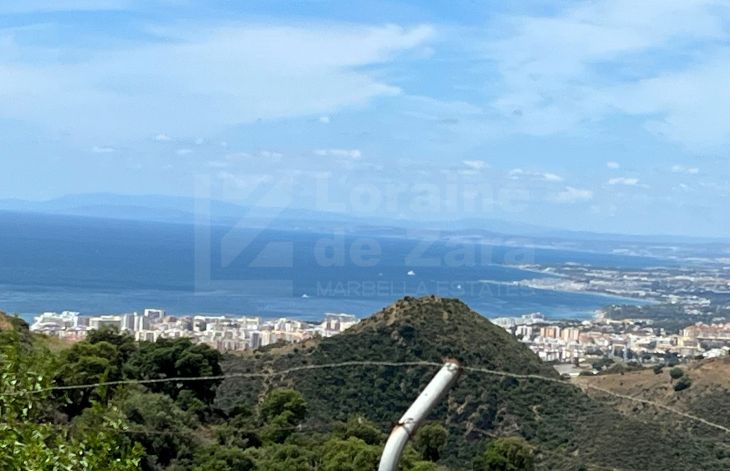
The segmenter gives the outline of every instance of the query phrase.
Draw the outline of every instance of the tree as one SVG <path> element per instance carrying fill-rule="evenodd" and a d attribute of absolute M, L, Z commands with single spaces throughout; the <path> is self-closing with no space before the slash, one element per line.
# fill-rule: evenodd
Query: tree
<path fill-rule="evenodd" d="M 386 435 L 381 431 L 370 421 L 360 416 L 352 417 L 345 423 L 336 428 L 336 433 L 340 438 L 345 439 L 352 437 L 358 438 L 370 445 L 381 445 L 385 442 Z"/>
<path fill-rule="evenodd" d="M 133 437 L 145 447 L 146 455 L 142 468 L 146 470 L 156 470 L 168 465 L 175 460 L 192 457 L 199 441 L 198 436 L 195 431 L 198 424 L 193 414 L 189 414 L 181 410 L 170 397 L 164 394 L 151 393 L 138 390 L 131 390 L 123 397 L 118 399 L 118 406 L 130 423 L 130 431 Z"/>
<path fill-rule="evenodd" d="M 680 378 L 684 375 L 684 371 L 681 368 L 677 367 L 673 367 L 670 371 L 670 377 L 674 380 L 676 380 Z"/>
<path fill-rule="evenodd" d="M 51 379 L 56 360 L 50 352 L 26 343 L 18 335 L 5 335 L 0 346 L 0 469 L 38 471 L 72 470 L 93 471 L 131 471 L 137 469 L 143 452 L 142 448 L 125 437 L 126 424 L 117 410 L 98 408 L 98 424 L 95 428 L 72 433 L 68 427 L 50 423 L 47 418 L 49 412 Z"/>
<path fill-rule="evenodd" d="M 304 420 L 307 410 L 306 403 L 300 393 L 292 389 L 284 388 L 276 388 L 269 393 L 262 403 L 259 410 L 259 418 L 265 426 L 261 437 L 266 441 L 277 443 L 283 443 L 287 437 L 291 435 L 299 424 Z"/>
<path fill-rule="evenodd" d="M 265 422 L 269 422 L 278 416 L 287 414 L 295 424 L 301 421 L 305 418 L 307 409 L 305 401 L 302 396 L 298 391 L 287 388 L 275 388 L 265 398 L 260 407 L 260 413 L 261 419 Z"/>
<path fill-rule="evenodd" d="M 335 438 L 326 442 L 323 447 L 322 471 L 350 471 L 373 470 L 377 468 L 380 456 L 381 450 L 379 446 L 367 444 L 365 441 L 355 437 L 351 437 L 345 440 Z"/>
<path fill-rule="evenodd" d="M 592 366 L 594 370 L 600 371 L 614 364 L 614 360 L 611 359 L 606 357 L 603 357 L 592 363 Z"/>
<path fill-rule="evenodd" d="M 474 463 L 474 471 L 535 471 L 533 448 L 526 441 L 520 437 L 503 437 L 490 442 L 485 451 Z"/>
<path fill-rule="evenodd" d="M 235 447 L 213 445 L 200 450 L 195 456 L 191 467 L 192 471 L 251 471 L 255 469 L 255 463 L 243 449 Z"/>
<path fill-rule="evenodd" d="M 686 389 L 690 387 L 692 383 L 691 379 L 687 376 L 685 376 L 687 375 L 683 376 L 675 383 L 674 388 L 675 391 L 680 391 Z"/>
<path fill-rule="evenodd" d="M 121 379 L 121 366 L 118 349 L 115 345 L 106 341 L 99 341 L 94 344 L 85 341 L 74 344 L 71 348 L 61 352 L 60 366 L 57 370 L 54 380 L 57 385 L 82 385 L 117 380 Z M 107 388 L 84 388 L 66 391 L 62 391 L 58 396 L 67 402 L 63 409 L 69 416 L 73 417 L 80 414 L 84 409 L 90 406 L 92 400 L 106 400 Z"/>
<path fill-rule="evenodd" d="M 435 463 L 428 461 L 418 461 L 413 464 L 408 471 L 437 471 L 438 467 Z"/>
<path fill-rule="evenodd" d="M 414 441 L 414 447 L 420 452 L 423 459 L 428 461 L 437 462 L 440 458 L 447 441 L 448 433 L 445 427 L 437 423 L 423 425 L 416 435 Z"/>
<path fill-rule="evenodd" d="M 217 351 L 204 344 L 193 344 L 188 338 L 178 339 L 163 339 L 153 343 L 149 342 L 142 343 L 137 351 L 132 354 L 124 367 L 124 373 L 128 378 L 137 379 L 147 379 L 214 376 L 222 375 L 222 370 L 220 366 L 221 354 Z M 173 382 L 164 382 L 147 385 L 152 392 L 164 393 L 176 400 L 180 392 L 187 389 L 193 392 L 195 396 L 206 404 L 211 404 L 215 396 L 216 387 L 220 380 L 211 380 L 207 381 Z"/>
<path fill-rule="evenodd" d="M 86 342 L 92 344 L 103 342 L 110 343 L 116 347 L 120 354 L 120 359 L 124 362 L 130 357 L 133 352 L 137 350 L 137 345 L 134 339 L 134 337 L 126 333 L 119 333 L 115 327 L 105 326 L 99 329 L 95 329 L 88 331 L 86 338 Z"/>
<path fill-rule="evenodd" d="M 316 451 L 304 447 L 291 444 L 271 444 L 261 448 L 254 448 L 247 450 L 247 454 L 253 459 L 256 465 L 255 469 L 258 471 L 313 471 L 316 469 L 317 455 Z"/>
<path fill-rule="evenodd" d="M 257 424 L 251 416 L 240 415 L 230 419 L 225 423 L 215 428 L 217 441 L 221 446 L 234 447 L 245 449 L 253 447 L 257 448 L 262 445 L 262 440 L 258 433 L 259 424 Z"/>

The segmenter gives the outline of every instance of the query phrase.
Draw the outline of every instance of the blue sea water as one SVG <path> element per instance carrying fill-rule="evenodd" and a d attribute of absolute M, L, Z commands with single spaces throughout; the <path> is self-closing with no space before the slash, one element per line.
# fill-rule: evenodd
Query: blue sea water
<path fill-rule="evenodd" d="M 590 294 L 531 289 L 512 285 L 513 281 L 544 276 L 507 266 L 516 263 L 581 263 L 599 266 L 632 267 L 657 265 L 657 259 L 541 249 L 527 249 L 469 244 L 428 243 L 392 237 L 359 237 L 350 235 L 200 226 L 0 212 L 0 309 L 27 318 L 47 310 L 75 310 L 84 314 L 123 313 L 156 306 L 174 314 L 213 313 L 292 317 L 311 320 L 321 319 L 326 312 L 345 312 L 365 317 L 405 295 L 436 295 L 460 298 L 486 317 L 541 312 L 552 318 L 581 318 L 590 316 L 596 308 L 625 299 Z"/>

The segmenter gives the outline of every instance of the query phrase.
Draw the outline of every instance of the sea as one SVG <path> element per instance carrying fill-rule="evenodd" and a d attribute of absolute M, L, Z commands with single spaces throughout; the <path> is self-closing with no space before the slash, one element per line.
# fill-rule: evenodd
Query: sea
<path fill-rule="evenodd" d="M 326 313 L 349 313 L 363 318 L 402 297 L 434 294 L 443 297 L 457 297 L 488 318 L 541 312 L 548 318 L 590 318 L 599 307 L 614 303 L 641 304 L 638 300 L 601 295 L 529 288 L 513 284 L 517 281 L 551 275 L 523 270 L 514 265 L 564 263 L 630 268 L 662 265 L 662 261 L 654 258 L 539 248 L 509 247 L 467 241 L 457 242 L 417 240 L 391 235 L 359 235 L 351 230 L 330 232 L 258 229 L 244 227 L 164 223 L 9 212 L 0 212 L 0 310 L 17 314 L 28 320 L 42 312 L 67 310 L 92 315 L 134 312 L 149 308 L 161 308 L 173 315 L 208 314 L 247 315 L 294 318 L 314 321 L 322 319 Z"/>

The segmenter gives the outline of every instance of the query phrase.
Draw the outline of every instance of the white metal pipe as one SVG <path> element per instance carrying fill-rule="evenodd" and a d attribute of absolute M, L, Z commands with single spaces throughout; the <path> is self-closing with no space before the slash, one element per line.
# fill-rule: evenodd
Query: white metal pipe
<path fill-rule="evenodd" d="M 458 378 L 461 372 L 461 366 L 457 361 L 448 360 L 408 409 L 393 429 L 385 445 L 379 466 L 378 471 L 396 471 L 404 448 L 407 442 L 420 426 L 432 410 L 441 400 Z"/>

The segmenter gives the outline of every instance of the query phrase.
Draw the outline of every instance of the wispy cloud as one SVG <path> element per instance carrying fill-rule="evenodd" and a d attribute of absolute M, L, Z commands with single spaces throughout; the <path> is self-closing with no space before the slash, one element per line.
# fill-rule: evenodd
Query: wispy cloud
<path fill-rule="evenodd" d="M 0 13 L 5 14 L 18 14 L 41 13 L 56 12 L 87 11 L 123 10 L 129 7 L 131 3 L 129 0 L 24 0 L 19 2 L 4 2 L 0 3 Z"/>
<path fill-rule="evenodd" d="M 527 178 L 545 181 L 548 182 L 559 182 L 563 181 L 563 177 L 553 173 L 547 172 L 541 172 L 527 171 L 520 168 L 516 168 L 508 171 L 508 176 L 512 179 L 516 179 Z"/>
<path fill-rule="evenodd" d="M 94 153 L 103 154 L 113 153 L 116 152 L 116 149 L 112 147 L 106 146 L 95 146 L 90 150 Z"/>
<path fill-rule="evenodd" d="M 334 157 L 345 158 L 355 160 L 359 160 L 362 156 L 362 152 L 358 149 L 336 149 L 318 149 L 314 151 L 315 155 L 326 157 Z"/>
<path fill-rule="evenodd" d="M 619 163 L 614 161 L 610 161 L 606 162 L 606 167 L 610 169 L 618 169 L 621 167 Z"/>
<path fill-rule="evenodd" d="M 727 13 L 727 4 L 714 0 L 650 0 L 639 2 L 628 0 L 598 0 L 593 2 L 569 3 L 567 8 L 553 16 L 512 16 L 498 25 L 502 37 L 487 44 L 486 53 L 496 62 L 503 88 L 492 105 L 512 127 L 521 132 L 537 135 L 571 132 L 616 114 L 640 116 L 649 131 L 694 150 L 712 148 L 730 142 L 730 123 L 722 117 L 730 105 L 730 91 L 723 85 L 730 73 L 726 42 L 729 36 L 723 18 Z"/>
<path fill-rule="evenodd" d="M 699 168 L 695 167 L 688 167 L 681 165 L 673 165 L 670 170 L 674 173 L 681 173 L 685 174 L 694 175 L 699 173 Z"/>
<path fill-rule="evenodd" d="M 466 160 L 462 161 L 463 165 L 473 170 L 480 171 L 478 170 L 483 170 L 489 167 L 488 163 L 482 160 Z"/>
<path fill-rule="evenodd" d="M 377 97 L 398 95 L 401 88 L 389 82 L 385 74 L 372 72 L 365 68 L 389 63 L 403 52 L 422 46 L 434 34 L 431 26 L 364 26 L 330 23 L 323 25 L 231 24 L 223 26 L 154 28 L 155 40 L 125 48 L 96 49 L 61 63 L 52 52 L 54 46 L 22 45 L 15 61 L 2 64 L 0 72 L 0 117 L 25 121 L 56 131 L 62 126 L 64 132 L 86 136 L 130 138 L 146 135 L 150 129 L 167 129 L 174 135 L 188 138 L 211 134 L 229 126 L 258 120 L 309 116 L 324 116 L 350 106 L 362 105 Z M 56 57 L 52 62 L 38 63 L 37 58 Z"/>
<path fill-rule="evenodd" d="M 593 191 L 586 189 L 581 189 L 569 186 L 563 190 L 555 194 L 551 198 L 552 202 L 563 204 L 568 204 L 587 201 L 593 199 Z"/>
<path fill-rule="evenodd" d="M 640 184 L 640 180 L 638 178 L 628 177 L 615 177 L 617 178 L 612 178 L 607 181 L 608 185 L 636 186 Z"/>

